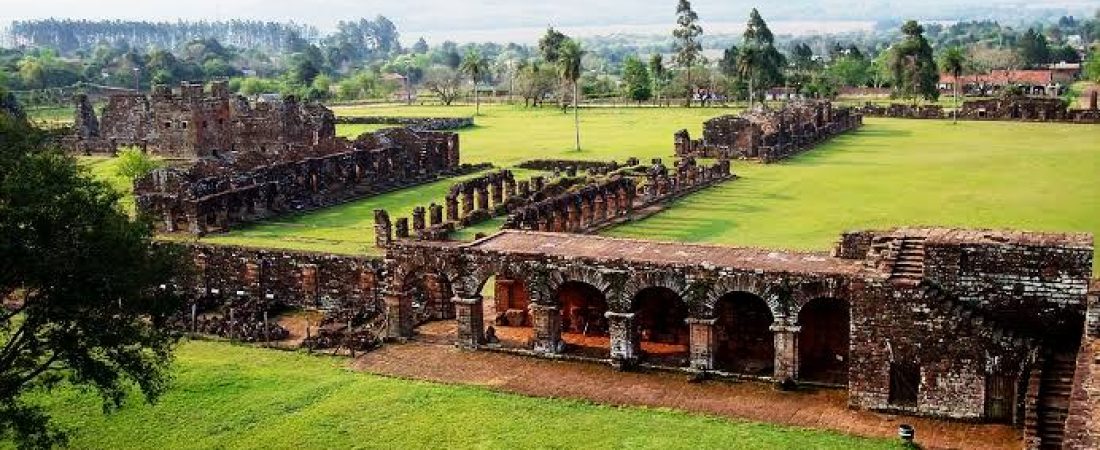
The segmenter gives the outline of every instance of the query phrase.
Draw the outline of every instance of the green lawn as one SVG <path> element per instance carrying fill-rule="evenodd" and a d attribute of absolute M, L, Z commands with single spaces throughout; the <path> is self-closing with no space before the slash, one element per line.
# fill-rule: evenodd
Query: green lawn
<path fill-rule="evenodd" d="M 135 209 L 134 200 L 132 194 L 132 185 L 129 179 L 118 174 L 118 159 L 109 157 L 92 156 L 94 157 L 79 157 L 80 164 L 88 168 L 91 174 L 96 178 L 105 181 L 115 189 L 124 194 L 121 203 L 122 208 L 131 214 Z"/>
<path fill-rule="evenodd" d="M 946 121 L 868 119 L 864 128 L 779 165 L 735 164 L 735 169 L 743 178 L 683 199 L 674 207 L 644 221 L 610 230 L 610 235 L 653 239 L 801 249 L 829 249 L 842 230 L 909 225 L 934 225 L 1100 233 L 1100 127 L 1079 125 L 967 122 L 955 126 Z"/>
<path fill-rule="evenodd" d="M 121 411 L 104 417 L 96 396 L 66 389 L 38 398 L 63 425 L 76 431 L 72 448 L 93 449 L 208 448 L 245 449 L 351 448 L 642 448 L 669 449 L 673 448 L 806 449 L 899 448 L 893 440 L 862 439 L 830 432 L 735 421 L 660 409 L 602 406 L 576 401 L 534 398 L 494 392 L 483 389 L 386 378 L 347 370 L 347 359 L 314 356 L 208 342 L 190 342 L 180 346 L 173 388 L 154 407 L 134 398 Z M 0 443 L 0 448 L 11 448 L 10 443 Z"/>

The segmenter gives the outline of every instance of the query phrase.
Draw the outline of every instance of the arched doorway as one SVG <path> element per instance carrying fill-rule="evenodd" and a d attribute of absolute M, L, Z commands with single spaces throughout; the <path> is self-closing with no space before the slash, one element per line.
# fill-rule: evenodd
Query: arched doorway
<path fill-rule="evenodd" d="M 486 336 L 490 344 L 496 344 L 506 348 L 530 348 L 529 342 L 532 338 L 532 323 L 529 308 L 531 299 L 524 279 L 510 274 L 496 273 L 485 280 L 478 292 L 482 297 L 484 326 L 487 331 L 492 327 L 492 333 Z"/>
<path fill-rule="evenodd" d="M 413 319 L 412 323 L 419 338 L 424 341 L 445 343 L 452 342 L 456 332 L 455 317 L 454 296 L 450 280 L 444 275 L 420 269 L 410 272 L 402 285 L 405 290 L 404 294 L 410 304 Z"/>
<path fill-rule="evenodd" d="M 608 332 L 608 324 L 605 314 L 608 310 L 606 297 L 602 291 L 587 283 L 576 281 L 569 281 L 560 285 L 555 292 L 555 297 L 560 309 L 562 339 L 567 345 L 566 352 L 601 358 L 609 357 L 610 342 Z"/>
<path fill-rule="evenodd" d="M 798 317 L 798 324 L 802 327 L 798 337 L 799 359 L 799 379 L 834 384 L 847 384 L 850 329 L 850 315 L 848 302 L 840 299 L 826 298 L 817 298 L 803 306 Z"/>
<path fill-rule="evenodd" d="M 689 315 L 689 309 L 678 294 L 673 290 L 663 287 L 649 287 L 638 292 L 632 302 L 632 309 L 635 314 L 634 320 L 643 354 L 650 361 L 665 365 L 682 366 L 688 364 L 689 346 L 689 328 L 686 322 Z"/>
<path fill-rule="evenodd" d="M 716 318 L 717 348 L 715 355 L 715 365 L 721 370 L 752 375 L 768 376 L 772 374 L 774 363 L 774 336 L 770 328 L 774 319 L 770 309 L 765 301 L 757 295 L 744 292 L 733 292 L 725 295 L 717 302 L 715 313 Z"/>

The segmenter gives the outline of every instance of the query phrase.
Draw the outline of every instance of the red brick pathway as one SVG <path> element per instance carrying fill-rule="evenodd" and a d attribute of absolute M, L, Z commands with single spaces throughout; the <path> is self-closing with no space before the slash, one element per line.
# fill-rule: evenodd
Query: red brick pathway
<path fill-rule="evenodd" d="M 356 369 L 383 375 L 448 383 L 482 386 L 501 391 L 536 396 L 581 399 L 605 404 L 665 407 L 763 422 L 833 430 L 866 437 L 896 438 L 897 425 L 908 422 L 916 427 L 919 442 L 924 448 L 1017 449 L 1022 445 L 1020 434 L 1010 426 L 941 421 L 852 410 L 846 407 L 846 393 L 839 390 L 817 390 L 806 392 L 783 392 L 761 383 L 714 381 L 690 384 L 685 375 L 668 373 L 623 373 L 601 364 L 545 360 L 497 353 L 463 351 L 446 344 L 413 341 L 409 343 L 388 345 L 379 350 L 357 358 L 353 364 Z"/>

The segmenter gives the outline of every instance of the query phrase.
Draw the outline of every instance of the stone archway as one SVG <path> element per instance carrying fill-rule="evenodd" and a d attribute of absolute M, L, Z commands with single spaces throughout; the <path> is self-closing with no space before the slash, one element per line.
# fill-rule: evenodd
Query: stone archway
<path fill-rule="evenodd" d="M 715 329 L 716 335 L 715 366 L 720 370 L 751 375 L 770 376 L 775 363 L 775 348 L 774 337 L 771 327 L 774 321 L 772 312 L 765 300 L 754 294 L 736 291 L 723 295 L 715 306 Z"/>
<path fill-rule="evenodd" d="M 682 366 L 688 363 L 690 334 L 687 320 L 690 315 L 689 307 L 678 293 L 666 287 L 653 286 L 638 290 L 631 302 L 631 310 L 634 315 L 633 321 L 640 348 L 648 360 L 667 365 Z"/>
<path fill-rule="evenodd" d="M 798 324 L 801 328 L 798 336 L 799 366 L 799 379 L 832 384 L 847 384 L 850 330 L 850 311 L 848 301 L 831 298 L 817 298 L 804 305 L 798 315 Z"/>
<path fill-rule="evenodd" d="M 607 297 L 599 288 L 582 281 L 566 281 L 559 285 L 553 295 L 560 311 L 561 337 L 566 344 L 566 352 L 607 359 L 610 349 L 609 326 L 606 314 L 609 310 Z"/>

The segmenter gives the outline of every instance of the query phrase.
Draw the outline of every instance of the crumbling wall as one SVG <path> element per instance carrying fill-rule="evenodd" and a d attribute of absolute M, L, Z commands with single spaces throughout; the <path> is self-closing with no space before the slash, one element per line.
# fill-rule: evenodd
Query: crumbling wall
<path fill-rule="evenodd" d="M 335 118 L 332 111 L 316 103 L 302 103 L 292 96 L 279 101 L 265 101 L 251 105 L 242 97 L 230 95 L 224 82 L 214 82 L 207 93 L 201 84 L 182 83 L 175 92 L 165 86 L 155 86 L 150 95 L 132 94 L 113 95 L 109 99 L 101 118 L 97 119 L 90 107 L 83 107 L 81 98 L 77 97 L 77 139 L 66 141 L 71 151 L 87 153 L 89 149 L 106 149 L 112 154 L 118 146 L 137 146 L 153 154 L 176 159 L 219 157 L 231 152 L 260 152 L 271 153 L 286 152 L 295 147 L 308 147 L 330 143 L 335 137 Z M 99 127 L 90 126 L 98 120 Z"/>
<path fill-rule="evenodd" d="M 693 141 L 686 130 L 679 131 L 673 136 L 677 156 L 684 157 L 739 159 L 752 159 L 767 163 L 785 159 L 813 147 L 822 141 L 858 127 L 862 124 L 862 115 L 849 107 L 835 107 L 829 102 L 806 101 L 789 103 L 777 111 L 763 110 L 743 113 L 737 116 L 723 116 L 711 119 L 704 123 L 703 139 Z"/>
<path fill-rule="evenodd" d="M 318 145 L 295 152 L 273 154 L 258 152 L 237 153 L 231 158 L 204 161 L 185 169 L 168 168 L 157 170 L 135 182 L 135 195 L 138 212 L 154 217 L 159 230 L 167 232 L 184 231 L 195 234 L 227 230 L 236 224 L 276 216 L 283 213 L 313 209 L 430 181 L 442 176 L 469 172 L 477 168 L 458 164 L 458 137 L 452 133 L 418 133 L 403 129 L 391 129 L 363 135 L 353 142 L 340 139 L 325 145 Z"/>
<path fill-rule="evenodd" d="M 397 117 L 389 116 L 345 117 L 336 117 L 336 123 L 343 124 L 349 124 L 392 125 L 404 127 L 419 131 L 445 131 L 462 129 L 474 126 L 474 117 Z"/>

